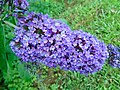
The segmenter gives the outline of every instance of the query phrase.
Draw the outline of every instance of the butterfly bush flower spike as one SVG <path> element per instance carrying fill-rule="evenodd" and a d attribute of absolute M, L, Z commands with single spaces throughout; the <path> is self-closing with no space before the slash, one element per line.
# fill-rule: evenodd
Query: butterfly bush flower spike
<path fill-rule="evenodd" d="M 102 65 L 103 66 L 105 61 L 108 56 L 107 48 L 105 44 L 97 39 L 97 38 L 88 33 L 81 31 L 82 30 L 76 31 L 71 31 L 71 28 L 70 30 L 69 26 L 58 20 L 53 19 L 46 15 L 40 14 L 42 13 L 37 14 L 33 12 L 30 13 L 24 17 L 18 18 L 18 27 L 20 27 L 19 29 L 15 29 L 15 33 L 16 37 L 11 41 L 10 45 L 12 49 L 18 57 L 22 59 L 22 61 L 27 62 L 32 62 L 39 61 L 39 62 L 44 64 L 47 66 L 51 67 L 55 67 L 59 66 L 61 69 L 75 71 L 82 73 L 80 74 L 84 74 L 88 75 L 89 73 L 93 73 L 98 71 L 102 69 Z"/>
<path fill-rule="evenodd" d="M 29 61 L 33 61 L 38 60 L 46 65 L 50 67 L 56 67 L 57 65 L 58 60 L 55 58 L 59 57 L 57 56 L 62 53 L 60 52 L 60 51 L 64 51 L 65 48 L 63 48 L 66 44 L 67 41 L 64 41 L 64 37 L 65 38 L 69 35 L 70 29 L 67 25 L 58 20 L 53 19 L 48 17 L 48 15 L 44 15 L 40 13 L 38 14 L 34 14 L 36 13 L 32 12 L 25 17 L 23 17 L 18 19 L 18 27 L 20 27 L 19 29 L 15 29 L 15 33 L 16 37 L 13 40 L 10 45 L 12 49 L 16 54 L 19 57 L 24 61 L 26 62 Z M 58 50 L 60 53 L 59 53 L 57 52 Z M 63 42 L 65 43 L 62 43 Z"/>
<path fill-rule="evenodd" d="M 120 47 L 115 46 L 111 44 L 110 44 L 106 47 L 108 47 L 109 57 L 109 63 L 112 67 L 116 68 L 120 68 Z"/>
<path fill-rule="evenodd" d="M 16 7 L 17 8 L 22 9 L 26 9 L 29 5 L 30 4 L 26 1 L 28 0 L 14 0 L 14 4 Z"/>
<path fill-rule="evenodd" d="M 89 73 L 93 73 L 98 71 L 101 70 L 103 65 L 104 65 L 105 61 L 108 57 L 108 54 L 106 45 L 102 42 L 100 41 L 95 37 L 88 33 L 84 32 L 80 30 L 79 31 L 77 30 L 78 31 L 73 31 L 71 35 L 69 37 L 69 41 L 70 39 L 71 46 L 69 45 L 65 46 L 69 49 L 65 50 L 67 51 L 61 54 L 63 54 L 63 58 L 60 60 L 59 64 L 63 70 L 64 69 L 69 70 L 76 71 L 81 72 L 79 73 L 88 75 Z"/>

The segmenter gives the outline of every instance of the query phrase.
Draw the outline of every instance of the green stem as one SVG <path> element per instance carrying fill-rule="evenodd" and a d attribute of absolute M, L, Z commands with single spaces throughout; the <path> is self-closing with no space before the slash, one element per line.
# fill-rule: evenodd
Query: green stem
<path fill-rule="evenodd" d="M 15 28 L 19 29 L 20 28 L 15 25 L 7 21 L 3 21 L 4 23 L 14 28 Z"/>

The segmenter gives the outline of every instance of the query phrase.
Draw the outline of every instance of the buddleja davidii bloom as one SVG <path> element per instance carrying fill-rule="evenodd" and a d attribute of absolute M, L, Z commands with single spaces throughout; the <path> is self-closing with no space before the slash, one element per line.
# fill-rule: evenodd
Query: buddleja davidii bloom
<path fill-rule="evenodd" d="M 65 28 L 70 30 L 70 29 L 67 25 L 62 22 L 61 21 L 50 18 L 47 14 L 45 15 L 44 15 L 40 13 L 37 14 L 33 12 L 30 13 L 26 16 L 18 19 L 19 23 L 18 21 L 18 26 L 22 27 L 28 30 L 29 29 L 34 28 L 39 30 L 35 30 L 39 32 L 36 33 L 41 33 L 40 30 L 41 28 L 42 32 L 46 33 L 44 32 L 49 33 L 53 32 L 56 33 L 60 33 L 58 32 L 61 31 Z M 60 30 L 59 28 L 59 27 L 63 29 Z"/>
<path fill-rule="evenodd" d="M 58 64 L 62 62 L 63 62 L 65 66 L 65 64 L 63 60 L 66 56 L 64 56 L 68 54 L 66 53 L 69 52 L 68 47 L 70 44 L 66 39 L 68 38 L 69 33 L 66 33 L 64 37 L 59 36 L 61 37 L 58 36 L 60 35 L 53 35 L 53 37 L 43 41 L 41 44 L 44 43 L 44 47 L 43 48 L 41 47 L 42 54 L 43 53 L 45 53 L 45 59 L 43 61 L 44 64 L 50 67 L 55 67 L 59 65 L 60 67 L 62 66 Z M 58 38 L 60 39 L 57 39 Z"/>
<path fill-rule="evenodd" d="M 16 36 L 13 40 L 14 41 L 11 41 L 10 45 L 12 49 L 18 57 L 19 57 L 24 61 L 30 61 L 28 60 L 32 61 L 35 61 L 36 58 L 37 60 L 36 55 L 36 46 L 38 42 L 39 44 L 39 40 L 38 36 L 40 35 L 36 34 L 34 34 L 27 32 L 22 33 L 24 32 L 21 33 L 20 31 L 15 34 L 19 34 L 17 35 Z"/>
<path fill-rule="evenodd" d="M 82 74 L 87 74 L 96 72 L 102 69 L 103 63 L 104 65 L 105 59 L 109 58 L 108 57 L 108 54 L 106 45 L 102 42 L 101 42 L 95 37 L 88 33 L 81 31 L 74 31 L 70 37 L 71 39 L 70 38 L 73 47 L 71 47 L 71 51 L 67 52 L 69 53 L 67 57 L 64 58 L 64 61 L 66 62 L 62 62 L 60 63 L 64 65 L 63 68 L 66 68 L 68 70 L 78 71 Z"/>
<path fill-rule="evenodd" d="M 116 68 L 120 68 L 120 48 L 111 44 L 110 44 L 106 47 L 108 47 L 109 57 L 109 63 L 112 67 Z"/>
<path fill-rule="evenodd" d="M 101 69 L 108 55 L 105 44 L 96 39 L 95 37 L 89 34 L 82 31 L 79 31 L 71 32 L 70 28 L 65 24 L 60 21 L 53 19 L 48 17 L 48 15 L 38 14 L 36 14 L 32 12 L 25 17 L 19 18 L 19 21 L 18 26 L 21 28 L 15 30 L 16 34 L 17 41 L 12 41 L 16 43 L 10 45 L 12 46 L 14 52 L 21 58 L 24 60 L 22 61 L 33 61 L 38 60 L 42 63 L 50 67 L 53 67 L 60 66 L 61 69 L 67 70 L 78 71 L 82 74 L 86 74 L 93 73 Z"/>
<path fill-rule="evenodd" d="M 30 4 L 26 1 L 28 0 L 15 0 L 13 1 L 15 6 L 16 6 L 16 8 L 22 9 L 26 9 L 29 5 Z"/>
<path fill-rule="evenodd" d="M 16 36 L 14 40 L 10 44 L 13 50 L 17 55 L 18 56 L 24 61 L 29 61 L 40 60 L 40 61 L 48 66 L 53 67 L 55 67 L 57 63 L 57 59 L 56 58 L 58 55 L 57 51 L 63 51 L 60 49 L 65 49 L 63 44 L 62 42 L 64 42 L 65 45 L 64 38 L 66 38 L 70 31 L 70 28 L 65 24 L 60 21 L 50 18 L 46 15 L 40 14 L 30 13 L 29 15 L 25 17 L 19 18 L 19 21 L 18 26 L 20 27 L 19 29 L 15 29 L 15 34 Z M 24 52 L 21 52 L 22 51 Z M 51 64 L 52 63 L 54 64 Z"/>
<path fill-rule="evenodd" d="M 4 3 L 2 0 L 0 0 L 0 1 L 0 16 L 2 14 L 3 10 L 2 11 Z"/>

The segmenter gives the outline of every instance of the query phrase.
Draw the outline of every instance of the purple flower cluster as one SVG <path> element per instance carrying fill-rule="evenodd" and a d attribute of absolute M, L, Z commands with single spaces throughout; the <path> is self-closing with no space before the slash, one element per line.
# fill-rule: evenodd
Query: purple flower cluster
<path fill-rule="evenodd" d="M 109 63 L 112 67 L 116 68 L 120 68 L 120 47 L 115 46 L 111 44 L 110 44 L 106 47 L 108 47 L 109 57 Z"/>
<path fill-rule="evenodd" d="M 100 41 L 95 37 L 88 33 L 81 31 L 76 30 L 78 31 L 73 31 L 71 35 L 70 34 L 70 38 L 71 42 L 70 40 L 71 45 L 70 47 L 68 46 L 69 47 L 69 51 L 66 55 L 61 62 L 64 65 L 59 64 L 61 67 L 62 68 L 69 70 L 81 72 L 79 73 L 84 74 L 88 75 L 87 74 L 96 72 L 102 69 L 102 67 L 105 61 L 108 57 L 108 54 L 106 45 L 102 42 Z"/>
<path fill-rule="evenodd" d="M 3 10 L 2 11 L 3 4 L 4 4 L 2 0 L 0 0 L 0 16 L 2 14 Z"/>
<path fill-rule="evenodd" d="M 56 57 L 58 57 L 59 56 L 57 52 L 62 52 L 66 49 L 65 44 L 66 46 L 67 42 L 65 38 L 69 35 L 70 29 L 67 25 L 58 20 L 53 19 L 48 17 L 48 15 L 39 14 L 31 13 L 28 16 L 24 17 L 18 19 L 18 25 L 20 28 L 15 30 L 15 34 L 16 36 L 12 42 L 10 44 L 12 49 L 16 54 L 19 57 L 24 61 L 32 61 L 41 60 L 41 62 L 51 67 L 56 66 Z M 58 53 L 60 54 L 62 53 Z"/>
<path fill-rule="evenodd" d="M 59 66 L 62 69 L 66 70 L 77 71 L 81 73 L 82 74 L 86 74 L 93 73 L 101 69 L 105 61 L 105 60 L 108 56 L 107 48 L 105 44 L 102 42 L 101 42 L 95 37 L 88 33 L 81 31 L 71 31 L 71 29 L 67 25 L 62 22 L 58 20 L 53 19 L 49 17 L 47 16 L 49 15 L 44 15 L 40 13 L 38 14 L 36 14 L 32 12 L 33 13 L 30 13 L 26 16 L 18 19 L 18 27 L 20 27 L 19 29 L 15 29 L 15 33 L 16 37 L 11 41 L 10 45 L 12 49 L 16 54 L 19 58 L 21 58 L 24 62 L 28 62 L 28 61 L 32 62 L 39 61 L 39 62 L 44 64 L 47 66 L 51 67 L 55 67 Z"/>
<path fill-rule="evenodd" d="M 14 4 L 17 8 L 22 9 L 26 9 L 27 7 L 28 5 L 29 7 L 29 3 L 25 0 L 14 0 Z"/>

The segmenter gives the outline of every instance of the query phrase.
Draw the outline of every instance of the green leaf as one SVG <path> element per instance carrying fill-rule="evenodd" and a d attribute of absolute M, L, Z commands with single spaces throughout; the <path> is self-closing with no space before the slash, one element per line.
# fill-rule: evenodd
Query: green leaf
<path fill-rule="evenodd" d="M 7 71 L 5 72 L 3 72 L 3 76 L 5 80 L 5 82 L 7 82 L 12 81 L 13 73 L 14 72 L 11 68 L 9 63 L 7 62 L 9 61 L 6 61 L 7 67 Z"/>
<path fill-rule="evenodd" d="M 18 29 L 20 28 L 15 25 L 7 21 L 4 21 L 5 24 L 10 26 L 14 28 L 18 28 Z"/>
<path fill-rule="evenodd" d="M 49 87 L 51 87 L 51 90 L 57 90 L 58 88 L 58 84 L 53 84 Z"/>
<path fill-rule="evenodd" d="M 56 20 L 59 20 L 67 24 L 67 20 L 63 18 L 60 18 Z"/>
<path fill-rule="evenodd" d="M 9 45 L 9 43 L 6 43 L 6 50 L 7 60 L 11 69 L 13 69 L 13 66 L 12 65 L 15 60 L 18 60 L 18 57 L 14 54 Z"/>
<path fill-rule="evenodd" d="M 31 79 L 31 77 L 29 73 L 26 69 L 23 64 L 19 63 L 18 66 L 18 70 L 20 77 L 27 81 Z"/>
<path fill-rule="evenodd" d="M 3 72 L 7 71 L 7 67 L 6 60 L 7 60 L 6 55 L 5 42 L 5 33 L 4 28 L 1 22 L 0 23 L 0 68 L 2 71 Z"/>

